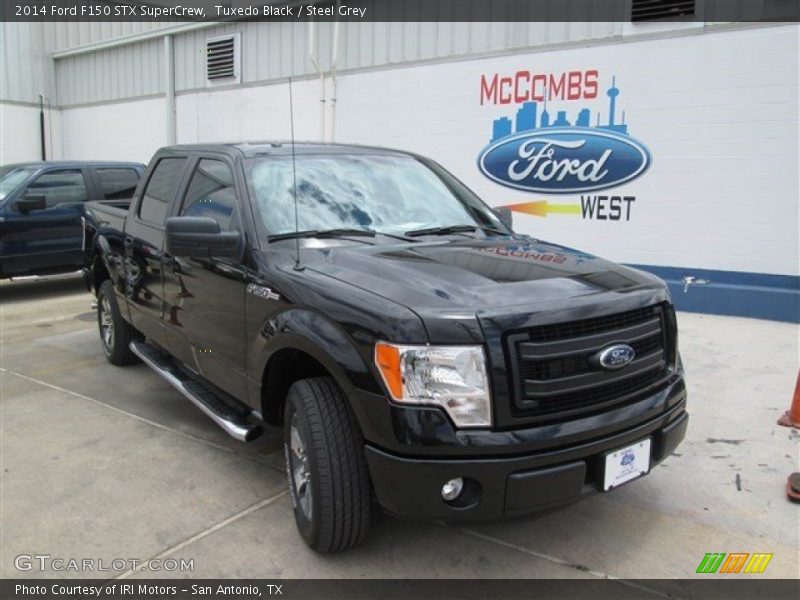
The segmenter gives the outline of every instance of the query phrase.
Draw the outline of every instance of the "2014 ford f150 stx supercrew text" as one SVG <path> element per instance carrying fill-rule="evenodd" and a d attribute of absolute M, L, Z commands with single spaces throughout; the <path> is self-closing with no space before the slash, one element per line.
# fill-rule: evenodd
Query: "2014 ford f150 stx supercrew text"
<path fill-rule="evenodd" d="M 393 515 L 450 520 L 498 518 L 545 510 L 618 486 L 646 473 L 675 450 L 687 430 L 686 391 L 677 345 L 676 319 L 667 289 L 657 277 L 571 249 L 513 233 L 507 213 L 492 210 L 442 167 L 420 156 L 388 149 L 303 143 L 177 146 L 155 154 L 127 210 L 90 202 L 85 217 L 86 278 L 98 297 L 98 322 L 103 348 L 111 364 L 124 365 L 140 358 L 234 437 L 247 442 L 260 434 L 262 423 L 283 427 L 286 465 L 297 526 L 309 546 L 322 552 L 346 549 L 363 540 L 375 502 Z"/>

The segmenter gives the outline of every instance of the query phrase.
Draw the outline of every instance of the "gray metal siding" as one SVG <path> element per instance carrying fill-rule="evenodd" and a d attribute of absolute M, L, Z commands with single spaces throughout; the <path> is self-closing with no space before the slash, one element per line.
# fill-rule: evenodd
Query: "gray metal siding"
<path fill-rule="evenodd" d="M 513 51 L 545 45 L 602 39 L 622 35 L 621 23 L 377 23 L 341 23 L 340 28 L 338 70 L 343 71 L 451 58 L 484 53 Z M 315 73 L 309 57 L 309 23 L 281 22 L 246 22 L 219 25 L 174 36 L 176 87 L 177 92 L 206 88 L 205 71 L 205 43 L 207 39 L 237 31 L 241 33 L 241 83 L 252 84 L 295 76 L 309 76 Z M 64 106 L 145 96 L 163 92 L 161 81 L 163 43 L 157 39 L 56 60 L 60 106 Z M 57 46 L 80 39 L 83 44 L 113 35 L 123 24 L 92 24 L 106 27 L 90 27 L 84 23 L 74 31 L 68 24 L 58 24 Z M 317 56 L 323 69 L 330 69 L 333 23 L 318 23 L 316 33 Z M 127 28 L 125 36 L 137 32 Z"/>
<path fill-rule="evenodd" d="M 342 23 L 340 31 L 340 52 L 338 64 L 341 70 L 377 67 L 381 65 L 451 58 L 460 56 L 534 48 L 538 46 L 611 38 L 622 34 L 622 23 L 591 22 L 561 23 L 436 23 L 387 23 L 367 22 L 363 23 Z"/>
<path fill-rule="evenodd" d="M 611 23 L 344 23 L 340 25 L 338 67 L 340 71 L 447 58 L 491 52 L 499 52 L 550 44 L 590 40 L 621 35 L 623 24 Z M 176 90 L 181 91 L 205 87 L 205 39 L 237 31 L 241 32 L 242 82 L 251 84 L 294 76 L 310 75 L 315 72 L 309 58 L 309 27 L 307 23 L 281 22 L 244 22 L 176 36 Z M 330 69 L 334 25 L 330 23 L 317 23 L 316 28 L 317 59 L 324 70 Z"/>
<path fill-rule="evenodd" d="M 182 91 L 206 87 L 205 70 L 205 44 L 207 39 L 235 32 L 241 32 L 241 65 L 242 83 L 251 83 L 310 74 L 314 71 L 309 59 L 308 44 L 308 24 L 289 22 L 242 22 L 235 24 L 228 24 L 175 36 L 176 91 Z M 320 48 L 326 48 L 325 57 L 329 56 L 330 36 L 327 25 L 319 28 Z"/>
<path fill-rule="evenodd" d="M 49 22 L 44 25 L 49 28 L 50 50 L 60 50 L 108 40 L 116 39 L 132 35 L 154 31 L 168 27 L 173 27 L 177 24 L 173 22 Z"/>
<path fill-rule="evenodd" d="M 62 106 L 139 97 L 163 93 L 163 39 L 153 39 L 144 42 L 58 59 L 56 72 L 57 76 L 58 102 Z"/>
<path fill-rule="evenodd" d="M 58 61 L 57 69 L 48 58 L 53 51 L 148 32 L 175 25 L 171 23 L 122 22 L 118 23 L 94 22 L 17 22 L 1 22 L 0 30 L 0 100 L 31 103 L 39 103 L 39 93 L 52 98 L 52 102 L 72 104 L 133 97 L 160 92 L 160 50 L 158 41 L 151 41 Z M 55 78 L 59 79 L 59 98 L 54 98 Z M 135 73 L 136 79 L 125 74 Z"/>
<path fill-rule="evenodd" d="M 39 101 L 39 94 L 48 95 L 51 86 L 47 85 L 47 77 L 43 31 L 41 24 L 35 23 L 19 23 L 1 22 L 0 27 L 0 84 L 0 100 L 35 103 Z"/>

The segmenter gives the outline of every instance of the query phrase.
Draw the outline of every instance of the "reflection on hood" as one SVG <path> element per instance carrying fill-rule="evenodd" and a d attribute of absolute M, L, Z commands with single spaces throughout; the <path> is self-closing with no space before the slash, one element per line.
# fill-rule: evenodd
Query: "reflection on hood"
<path fill-rule="evenodd" d="M 372 245 L 334 245 L 316 249 L 304 248 L 304 264 L 320 272 L 371 291 L 410 307 L 466 308 L 476 310 L 505 305 L 523 304 L 536 300 L 551 300 L 611 292 L 624 293 L 647 287 L 662 287 L 660 281 L 650 275 L 583 253 L 559 246 L 544 243 L 513 240 L 464 240 L 412 244 Z"/>

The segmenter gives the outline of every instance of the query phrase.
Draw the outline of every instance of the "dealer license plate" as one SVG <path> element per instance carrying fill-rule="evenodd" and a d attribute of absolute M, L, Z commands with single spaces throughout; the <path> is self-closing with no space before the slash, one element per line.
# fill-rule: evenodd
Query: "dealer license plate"
<path fill-rule="evenodd" d="M 651 437 L 626 447 L 606 454 L 605 464 L 604 490 L 609 490 L 631 480 L 646 474 L 650 467 Z"/>

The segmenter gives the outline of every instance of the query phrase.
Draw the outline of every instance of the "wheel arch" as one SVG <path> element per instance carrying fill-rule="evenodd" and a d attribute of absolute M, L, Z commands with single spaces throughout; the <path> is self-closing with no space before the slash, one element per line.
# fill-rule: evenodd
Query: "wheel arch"
<path fill-rule="evenodd" d="M 329 375 L 338 385 L 346 397 L 357 387 L 375 388 L 377 384 L 368 366 L 354 343 L 341 326 L 316 312 L 300 309 L 292 309 L 273 317 L 263 328 L 261 337 L 263 341 L 261 368 L 261 407 L 262 415 L 267 423 L 278 425 L 282 423 L 283 411 L 288 390 L 294 382 L 304 378 Z"/>
<path fill-rule="evenodd" d="M 93 287 L 95 294 L 99 293 L 99 288 L 106 279 L 110 279 L 114 288 L 119 288 L 119 275 L 115 270 L 110 263 L 111 256 L 113 251 L 109 242 L 104 235 L 97 233 L 93 241 L 92 246 L 93 251 L 90 256 L 91 264 L 90 283 Z"/>
<path fill-rule="evenodd" d="M 96 295 L 97 294 L 101 285 L 106 280 L 111 278 L 107 267 L 105 263 L 98 254 L 94 258 L 92 262 L 91 273 L 91 283 L 92 289 Z"/>
<path fill-rule="evenodd" d="M 290 386 L 298 380 L 314 377 L 332 376 L 328 369 L 318 360 L 306 352 L 293 347 L 285 347 L 277 352 L 271 357 L 264 370 L 261 383 L 261 409 L 265 422 L 274 425 L 282 425 L 286 399 Z"/>

